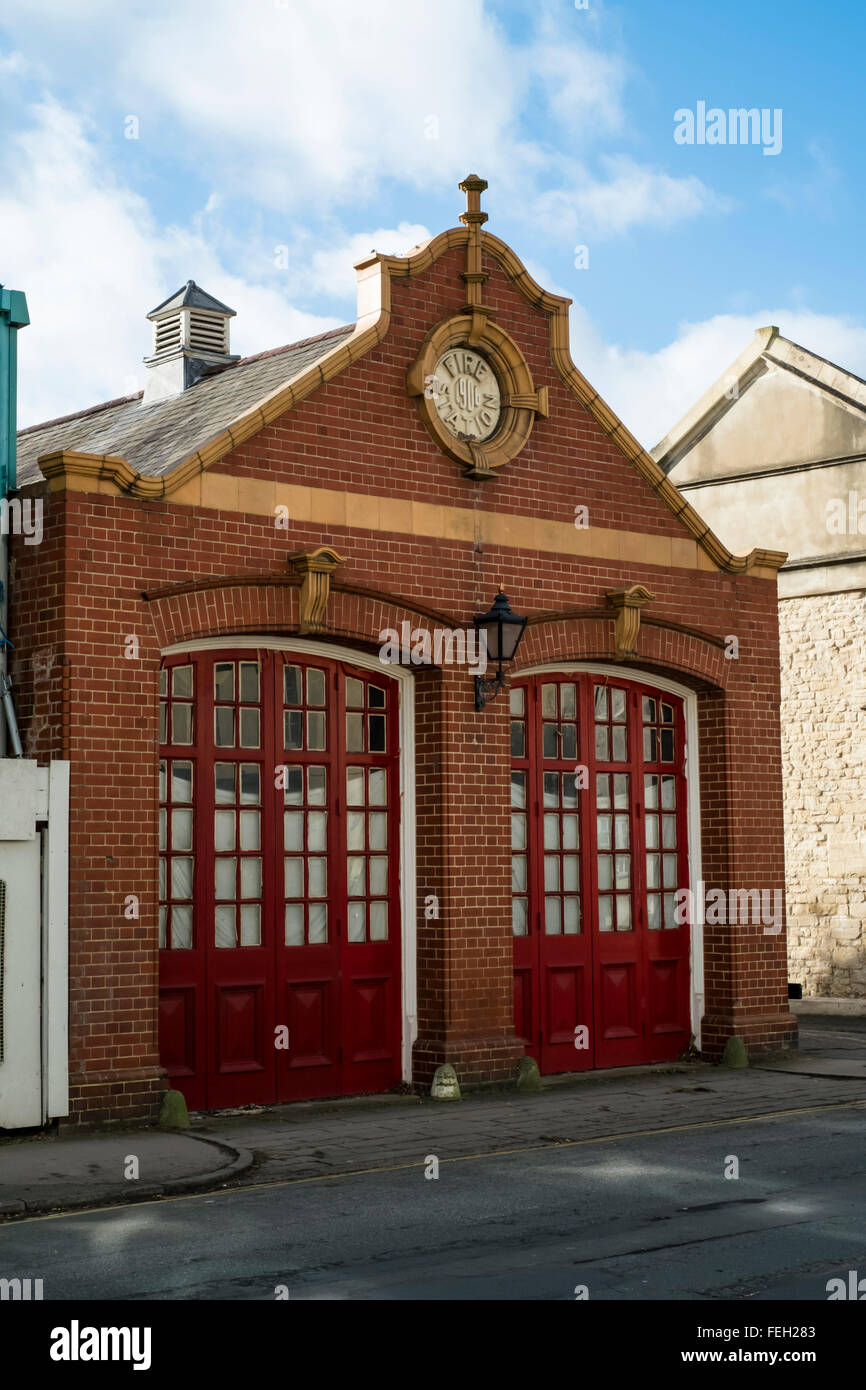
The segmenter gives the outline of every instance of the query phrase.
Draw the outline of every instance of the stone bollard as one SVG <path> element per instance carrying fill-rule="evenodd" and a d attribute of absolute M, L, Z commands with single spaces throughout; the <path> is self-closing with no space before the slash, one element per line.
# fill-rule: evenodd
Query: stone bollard
<path fill-rule="evenodd" d="M 518 1091 L 529 1092 L 539 1092 L 541 1088 L 541 1080 L 538 1065 L 532 1057 L 524 1056 L 518 1064 L 516 1085 Z"/>
<path fill-rule="evenodd" d="M 732 1035 L 727 1041 L 722 1060 L 722 1065 L 733 1069 L 740 1069 L 749 1067 L 749 1059 L 748 1050 L 743 1039 Z"/>
<path fill-rule="evenodd" d="M 451 1064 L 443 1064 L 436 1069 L 430 1091 L 432 1098 L 445 1101 L 455 1101 L 461 1099 L 460 1088 L 455 1070 Z"/>
<path fill-rule="evenodd" d="M 163 1095 L 160 1110 L 158 1124 L 161 1129 L 179 1130 L 190 1128 L 190 1124 L 186 1102 L 182 1092 L 175 1090 L 167 1090 Z"/>

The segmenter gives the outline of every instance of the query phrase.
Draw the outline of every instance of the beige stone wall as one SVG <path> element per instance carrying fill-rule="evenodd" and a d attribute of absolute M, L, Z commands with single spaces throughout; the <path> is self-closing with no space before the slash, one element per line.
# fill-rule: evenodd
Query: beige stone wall
<path fill-rule="evenodd" d="M 780 601 L 783 772 L 785 781 L 786 852 L 789 960 L 789 979 L 802 982 L 804 995 L 866 997 L 866 709 L 866 592 L 854 592 L 793 598 Z"/>

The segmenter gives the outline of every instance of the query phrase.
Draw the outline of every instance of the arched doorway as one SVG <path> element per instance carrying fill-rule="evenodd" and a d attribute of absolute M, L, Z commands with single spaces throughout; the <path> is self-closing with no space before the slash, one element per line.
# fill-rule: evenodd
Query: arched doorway
<path fill-rule="evenodd" d="M 162 1062 L 192 1108 L 210 1108 L 384 1090 L 401 1076 L 401 1029 L 398 682 L 364 667 L 323 654 L 244 646 L 183 651 L 166 656 L 160 676 L 160 1045 Z"/>
<path fill-rule="evenodd" d="M 690 887 L 684 699 L 638 679 L 571 668 L 514 678 L 511 691 L 512 885 L 515 986 L 515 1028 L 544 1073 L 673 1060 L 690 1040 L 689 1000 L 690 918 L 677 907 L 677 890 Z"/>

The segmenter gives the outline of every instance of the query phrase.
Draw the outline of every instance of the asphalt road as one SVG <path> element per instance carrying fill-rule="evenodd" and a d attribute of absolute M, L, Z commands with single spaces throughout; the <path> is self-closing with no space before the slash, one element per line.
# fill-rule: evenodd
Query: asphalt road
<path fill-rule="evenodd" d="M 511 1300 L 573 1300 L 576 1286 L 586 1285 L 590 1299 L 826 1300 L 826 1280 L 866 1269 L 866 1183 L 864 1179 L 865 1106 L 738 1124 L 727 1121 L 683 1131 L 455 1160 L 440 1152 L 438 1180 L 425 1178 L 424 1153 L 415 1167 L 275 1185 L 14 1223 L 0 1229 L 0 1276 L 44 1278 L 44 1299 L 272 1300 L 277 1286 L 286 1286 L 290 1299 Z M 739 1179 L 724 1178 L 732 1156 L 739 1161 Z"/>

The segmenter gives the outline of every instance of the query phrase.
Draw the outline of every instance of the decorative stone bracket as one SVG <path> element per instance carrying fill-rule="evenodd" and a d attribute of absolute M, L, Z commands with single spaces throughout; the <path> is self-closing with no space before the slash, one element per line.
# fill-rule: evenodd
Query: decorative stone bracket
<path fill-rule="evenodd" d="M 316 634 L 327 630 L 326 615 L 329 598 L 331 577 L 339 566 L 347 561 L 331 548 L 323 546 L 308 552 L 300 552 L 289 556 L 289 562 L 295 573 L 302 576 L 299 601 L 299 634 Z"/>
<path fill-rule="evenodd" d="M 615 658 L 620 661 L 636 656 L 642 606 L 655 598 L 647 589 L 640 585 L 633 586 L 607 592 L 606 599 L 607 606 L 615 612 Z"/>

